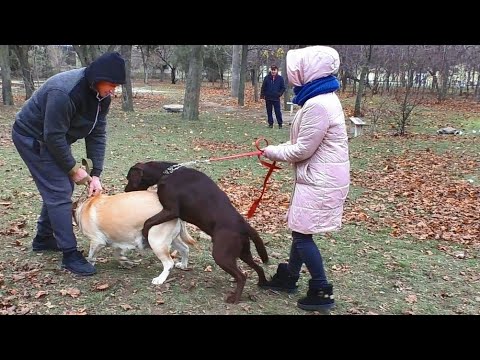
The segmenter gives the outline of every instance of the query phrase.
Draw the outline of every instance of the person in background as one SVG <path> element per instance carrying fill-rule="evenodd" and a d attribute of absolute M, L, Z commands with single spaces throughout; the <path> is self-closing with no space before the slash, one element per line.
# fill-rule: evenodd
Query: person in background
<path fill-rule="evenodd" d="M 288 79 L 294 87 L 294 95 L 293 102 L 301 107 L 295 116 L 290 129 L 290 142 L 278 145 L 269 145 L 263 149 L 263 155 L 268 159 L 291 163 L 294 171 L 294 188 L 291 202 L 287 214 L 288 227 L 292 232 L 292 241 L 288 263 L 280 263 L 273 278 L 261 287 L 292 293 L 296 291 L 302 265 L 305 264 L 311 277 L 308 288 L 307 296 L 298 300 L 297 304 L 299 308 L 310 311 L 331 309 L 334 305 L 333 285 L 328 282 L 321 253 L 313 239 L 313 235 L 335 231 L 341 227 L 344 204 L 349 191 L 350 179 L 350 169 L 348 141 L 343 108 L 335 92 L 339 87 L 339 83 L 335 75 L 338 71 L 340 63 L 338 52 L 334 48 L 323 46 L 312 46 L 300 49 L 289 50 L 286 58 Z"/>
<path fill-rule="evenodd" d="M 75 183 L 88 185 L 88 196 L 100 194 L 103 190 L 100 178 L 103 168 L 106 143 L 106 117 L 110 107 L 111 97 L 117 86 L 126 82 L 125 61 L 117 52 L 103 54 L 86 67 L 62 72 L 47 79 L 42 86 L 35 91 L 16 115 L 12 131 L 12 140 L 19 154 L 27 166 L 34 180 L 43 201 L 42 208 L 37 223 L 37 232 L 32 243 L 33 251 L 63 251 L 62 267 L 78 275 L 87 276 L 97 273 L 94 266 L 87 262 L 82 253 L 78 251 L 72 223 L 72 195 Z M 84 137 L 87 157 L 92 160 L 93 166 L 89 175 L 74 158 L 71 151 L 71 144 Z"/>
<path fill-rule="evenodd" d="M 274 122 L 273 118 L 272 109 L 274 110 L 276 119 L 278 124 L 278 128 L 282 128 L 283 122 L 281 109 L 280 104 L 280 98 L 286 90 L 285 82 L 282 76 L 278 74 L 278 67 L 275 65 L 271 65 L 269 74 L 264 78 L 261 88 L 261 93 L 260 95 L 261 99 L 265 99 L 268 123 L 268 128 L 273 128 L 273 124 Z"/>

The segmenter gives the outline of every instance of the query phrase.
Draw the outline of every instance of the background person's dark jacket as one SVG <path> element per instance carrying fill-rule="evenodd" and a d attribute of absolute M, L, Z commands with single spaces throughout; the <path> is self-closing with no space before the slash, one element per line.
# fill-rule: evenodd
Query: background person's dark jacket
<path fill-rule="evenodd" d="M 92 176 L 99 176 L 103 169 L 106 141 L 106 116 L 109 110 L 111 100 L 110 95 L 101 99 L 92 85 L 101 80 L 119 84 L 126 84 L 125 63 L 118 53 L 107 53 L 98 58 L 85 68 L 76 69 L 60 73 L 51 77 L 39 88 L 32 95 L 25 103 L 22 108 L 16 115 L 14 126 L 15 130 L 24 136 L 28 136 L 44 143 L 61 168 L 67 173 L 77 164 L 71 152 L 70 145 L 79 139 L 85 138 L 87 157 L 91 159 L 93 163 Z"/>
<path fill-rule="evenodd" d="M 283 94 L 286 89 L 284 80 L 282 76 L 277 74 L 274 81 L 270 71 L 269 74 L 264 78 L 261 89 L 261 97 L 266 99 L 264 100 L 278 101 Z"/>

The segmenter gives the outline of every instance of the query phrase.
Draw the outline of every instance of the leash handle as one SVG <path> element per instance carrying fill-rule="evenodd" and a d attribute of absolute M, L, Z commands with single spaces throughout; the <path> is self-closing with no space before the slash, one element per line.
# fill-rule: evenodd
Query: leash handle
<path fill-rule="evenodd" d="M 258 150 L 263 154 L 263 150 L 262 152 L 261 147 L 260 145 L 262 141 L 265 142 L 265 146 L 262 147 L 265 147 L 269 145 L 269 144 L 268 140 L 266 138 L 262 137 L 258 138 L 255 142 L 255 146 L 257 149 Z"/>

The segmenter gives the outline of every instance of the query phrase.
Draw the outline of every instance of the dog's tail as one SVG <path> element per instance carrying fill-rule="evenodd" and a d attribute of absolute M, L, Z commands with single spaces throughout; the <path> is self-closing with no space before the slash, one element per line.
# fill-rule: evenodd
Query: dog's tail
<path fill-rule="evenodd" d="M 184 242 L 189 245 L 195 246 L 197 243 L 195 239 L 191 237 L 186 226 L 186 222 L 182 220 L 180 220 L 181 228 L 180 233 L 180 237 L 182 240 Z"/>
<path fill-rule="evenodd" d="M 263 263 L 267 263 L 268 261 L 268 255 L 264 244 L 263 241 L 256 230 L 247 222 L 245 221 L 247 229 L 248 229 L 248 234 L 250 238 L 253 242 L 260 257 Z"/>

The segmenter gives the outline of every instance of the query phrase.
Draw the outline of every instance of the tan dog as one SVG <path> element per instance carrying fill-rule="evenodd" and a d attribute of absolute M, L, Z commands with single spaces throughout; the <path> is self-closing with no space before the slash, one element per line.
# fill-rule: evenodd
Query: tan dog
<path fill-rule="evenodd" d="M 80 230 L 90 241 L 89 255 L 87 259 L 90 263 L 95 264 L 97 251 L 106 246 L 114 247 L 115 256 L 124 267 L 134 265 L 125 255 L 125 251 L 131 249 L 144 249 L 142 230 L 145 220 L 161 211 L 162 207 L 155 192 L 146 190 L 112 195 L 100 195 L 91 197 L 74 207 L 74 218 Z M 163 271 L 159 276 L 153 279 L 152 283 L 158 285 L 163 283 L 167 278 L 173 266 L 183 269 L 187 269 L 189 249 L 188 244 L 193 245 L 197 242 L 191 237 L 186 228 L 185 222 L 178 218 L 152 227 L 148 235 L 148 241 L 153 251 L 163 264 Z M 177 250 L 181 256 L 181 262 L 174 263 L 170 254 L 170 247 Z"/>

